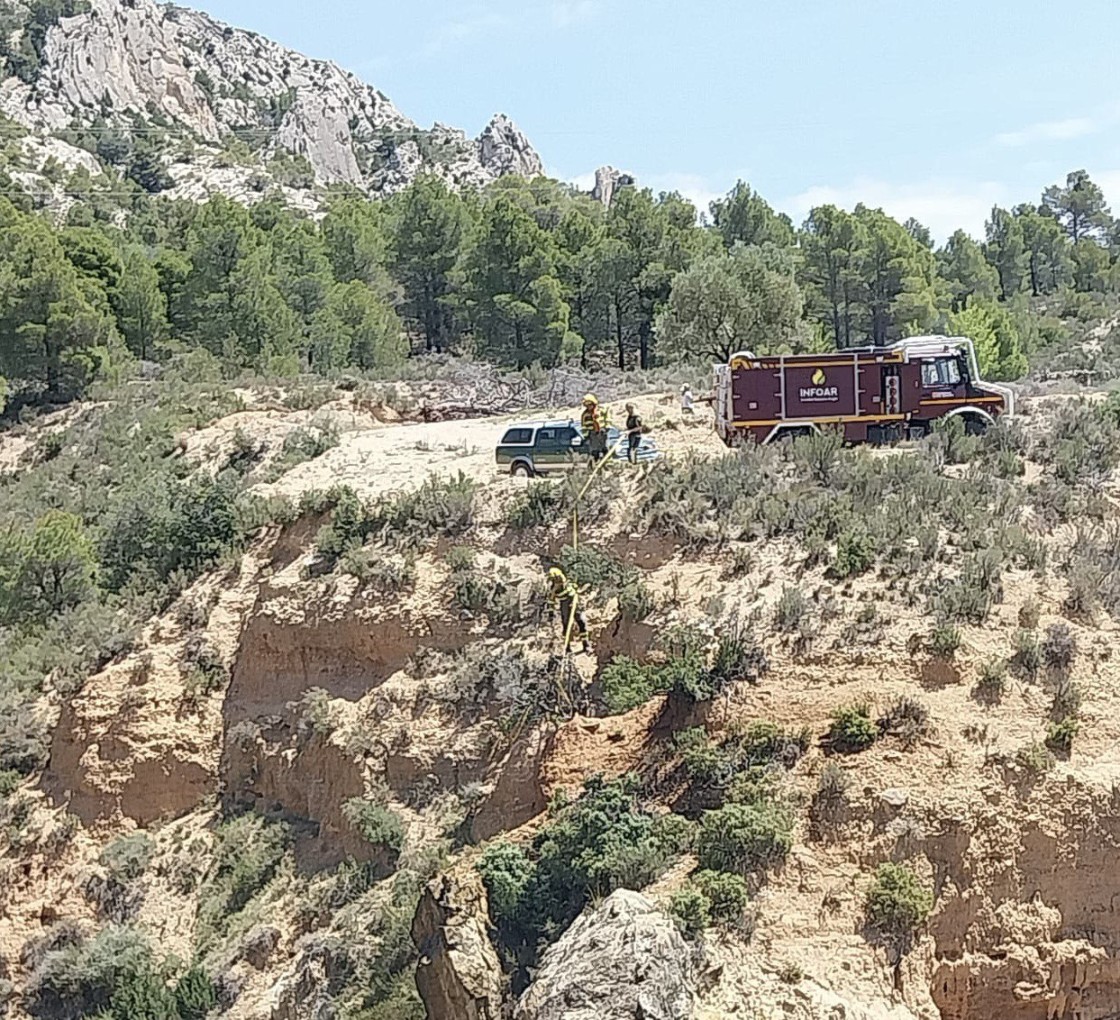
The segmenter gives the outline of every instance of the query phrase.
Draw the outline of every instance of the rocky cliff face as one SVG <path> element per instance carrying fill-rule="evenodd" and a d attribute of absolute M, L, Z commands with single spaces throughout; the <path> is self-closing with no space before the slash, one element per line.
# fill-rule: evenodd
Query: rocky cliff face
<path fill-rule="evenodd" d="M 252 33 L 223 25 L 200 12 L 145 0 L 89 0 L 88 11 L 59 19 L 33 48 L 21 38 L 32 31 L 28 12 L 14 7 L 9 17 L 15 26 L 5 45 L 6 51 L 32 54 L 22 65 L 11 59 L 0 65 L 0 111 L 33 131 L 49 135 L 80 126 L 95 145 L 108 131 L 121 131 L 127 138 L 158 139 L 160 160 L 170 169 L 172 181 L 195 197 L 200 188 L 245 197 L 283 179 L 268 180 L 270 165 L 277 156 L 303 159 L 315 185 L 346 184 L 386 194 L 406 186 L 419 172 L 433 172 L 456 186 L 482 185 L 504 174 L 540 174 L 541 160 L 526 138 L 505 115 L 496 116 L 477 139 L 440 125 L 424 131 L 396 108 L 384 94 L 330 62 L 312 59 Z M 206 158 L 233 148 L 238 173 L 230 175 Z"/>

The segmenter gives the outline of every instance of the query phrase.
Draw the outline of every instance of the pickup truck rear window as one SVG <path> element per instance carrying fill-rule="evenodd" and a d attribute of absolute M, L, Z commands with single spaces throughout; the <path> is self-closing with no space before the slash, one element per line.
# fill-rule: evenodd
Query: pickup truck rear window
<path fill-rule="evenodd" d="M 533 439 L 533 433 L 532 429 L 524 428 L 512 428 L 507 431 L 502 440 L 502 445 L 527 445 L 531 443 Z"/>

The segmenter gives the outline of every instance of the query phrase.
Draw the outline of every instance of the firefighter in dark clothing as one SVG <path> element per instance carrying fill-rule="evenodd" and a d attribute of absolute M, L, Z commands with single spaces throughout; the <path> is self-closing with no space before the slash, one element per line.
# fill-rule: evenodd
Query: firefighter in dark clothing
<path fill-rule="evenodd" d="M 554 608 L 559 607 L 560 617 L 566 641 L 565 652 L 569 651 L 571 642 L 577 639 L 582 641 L 584 653 L 589 653 L 591 649 L 585 619 L 578 607 L 579 595 L 576 585 L 568 579 L 564 572 L 558 567 L 553 567 L 548 572 L 549 590 L 549 604 Z"/>
<path fill-rule="evenodd" d="M 632 463 L 638 463 L 638 452 L 640 447 L 643 429 L 643 423 L 641 418 L 637 413 L 633 404 L 629 403 L 626 406 L 627 417 L 625 426 L 628 440 L 628 460 Z"/>
<path fill-rule="evenodd" d="M 595 461 L 599 461 L 606 455 L 608 442 L 605 419 L 596 397 L 589 393 L 583 400 L 584 409 L 581 418 L 581 424 L 591 457 Z"/>

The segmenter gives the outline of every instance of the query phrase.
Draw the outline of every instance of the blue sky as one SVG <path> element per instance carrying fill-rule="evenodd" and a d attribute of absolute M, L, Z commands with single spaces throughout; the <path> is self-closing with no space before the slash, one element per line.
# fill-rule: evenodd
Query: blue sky
<path fill-rule="evenodd" d="M 1120 0 L 689 0 L 411 0 L 397 3 L 345 0 L 195 0 L 214 17 L 261 33 L 312 56 L 333 59 L 383 90 L 405 114 L 425 127 L 437 119 L 476 134 L 495 111 L 510 114 L 540 152 L 550 174 L 584 182 L 597 165 L 608 163 L 631 171 L 655 190 L 679 189 L 701 205 L 743 178 L 797 221 L 817 202 L 880 204 L 899 219 L 914 214 L 943 238 L 958 224 L 979 234 L 991 204 L 1036 200 L 1043 188 L 1074 168 L 1087 168 L 1120 212 Z"/>

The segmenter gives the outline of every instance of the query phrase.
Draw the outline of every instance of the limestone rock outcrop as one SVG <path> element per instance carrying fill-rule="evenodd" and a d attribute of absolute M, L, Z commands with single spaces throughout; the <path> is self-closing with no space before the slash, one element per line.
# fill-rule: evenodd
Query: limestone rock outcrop
<path fill-rule="evenodd" d="M 609 209 L 619 188 L 636 184 L 633 175 L 610 166 L 605 166 L 597 169 L 595 173 L 595 184 L 591 194 L 593 198 Z"/>
<path fill-rule="evenodd" d="M 505 983 L 498 957 L 490 939 L 486 891 L 476 871 L 468 867 L 438 877 L 430 883 L 422 898 L 412 925 L 412 938 L 421 956 L 416 976 L 417 986 L 430 1017 L 451 1020 L 501 1020 Z"/>
<path fill-rule="evenodd" d="M 390 193 L 405 186 L 420 173 L 435 173 L 454 186 L 481 185 L 506 174 L 535 175 L 542 171 L 540 156 L 507 116 L 496 115 L 476 140 L 439 124 L 425 131 L 399 111 L 384 94 L 331 62 L 312 59 L 253 33 L 221 24 L 204 13 L 148 0 L 90 0 L 87 11 L 50 25 L 35 68 L 0 67 L 0 112 L 38 134 L 47 135 L 77 126 L 159 140 L 160 156 L 178 185 L 210 193 L 217 191 L 248 202 L 263 191 L 286 182 L 281 174 L 270 180 L 272 159 L 290 154 L 306 160 L 317 185 L 348 184 L 373 192 Z M 236 138 L 250 145 L 252 164 L 240 152 L 233 175 L 210 161 Z"/>
<path fill-rule="evenodd" d="M 522 997 L 515 1014 L 516 1020 L 690 1020 L 695 1014 L 695 993 L 690 950 L 671 920 L 643 895 L 619 889 L 595 908 L 589 908 L 554 945 L 546 951 L 534 981 Z"/>

